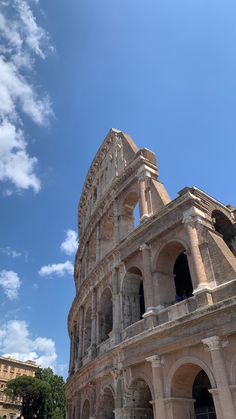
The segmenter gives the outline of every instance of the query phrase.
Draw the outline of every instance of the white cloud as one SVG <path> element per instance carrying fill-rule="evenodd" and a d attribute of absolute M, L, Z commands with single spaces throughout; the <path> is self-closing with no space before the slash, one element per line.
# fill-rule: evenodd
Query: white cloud
<path fill-rule="evenodd" d="M 31 360 L 35 361 L 39 365 L 45 368 L 50 367 L 55 368 L 55 362 L 57 358 L 57 355 L 54 341 L 52 339 L 43 337 L 37 337 L 36 339 L 32 339 L 26 322 L 17 320 L 11 320 L 0 326 L 0 353 L 4 356 L 10 356 L 22 361 Z"/>
<path fill-rule="evenodd" d="M 10 257 L 14 258 L 22 256 L 23 255 L 19 252 L 13 249 L 9 246 L 7 246 L 3 248 L 0 248 L 0 251 L 4 254 Z"/>
<path fill-rule="evenodd" d="M 68 255 L 73 255 L 77 249 L 78 245 L 77 238 L 77 233 L 73 230 L 70 229 L 66 231 L 66 237 L 64 241 L 62 243 L 60 247 L 61 251 Z"/>
<path fill-rule="evenodd" d="M 27 142 L 21 115 L 23 113 L 27 115 L 34 123 L 41 125 L 47 124 L 49 118 L 52 114 L 51 105 L 47 94 L 39 95 L 31 80 L 34 71 L 35 57 L 45 59 L 47 51 L 50 47 L 47 33 L 38 25 L 32 10 L 28 3 L 28 0 L 11 0 L 13 1 L 2 2 L 0 6 L 0 123 L 0 181 L 13 185 L 15 191 L 25 190 L 31 188 L 37 193 L 40 189 L 40 182 L 35 172 L 37 161 L 37 157 L 31 157 L 27 151 Z M 5 197 L 11 195 L 13 190 L 7 187 L 4 193 Z"/>
<path fill-rule="evenodd" d="M 12 300 L 17 299 L 18 295 L 18 293 L 21 283 L 20 279 L 17 273 L 13 271 L 9 271 L 3 270 L 1 271 L 0 272 L 0 285 L 3 288 L 4 292 L 10 300 Z"/>
<path fill-rule="evenodd" d="M 70 260 L 69 262 L 68 259 L 65 263 L 61 263 L 53 264 L 46 265 L 40 268 L 39 272 L 38 272 L 40 276 L 44 277 L 47 276 L 52 276 L 54 275 L 62 277 L 63 276 L 67 274 L 72 275 L 73 273 L 73 265 Z"/>

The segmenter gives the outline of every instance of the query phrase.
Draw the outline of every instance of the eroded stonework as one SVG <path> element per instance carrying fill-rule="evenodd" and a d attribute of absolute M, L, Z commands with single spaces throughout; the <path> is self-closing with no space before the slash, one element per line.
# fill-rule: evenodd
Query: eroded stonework
<path fill-rule="evenodd" d="M 68 318 L 68 327 L 71 343 L 69 378 L 66 385 L 67 419 L 129 419 L 133 418 L 140 419 L 236 419 L 236 210 L 230 206 L 225 206 L 196 187 L 182 189 L 175 200 L 170 199 L 165 188 L 159 179 L 155 155 L 147 149 L 139 149 L 128 135 L 112 128 L 97 153 L 86 178 L 79 205 L 79 233 L 80 243 L 75 262 L 75 277 L 76 294 Z"/>

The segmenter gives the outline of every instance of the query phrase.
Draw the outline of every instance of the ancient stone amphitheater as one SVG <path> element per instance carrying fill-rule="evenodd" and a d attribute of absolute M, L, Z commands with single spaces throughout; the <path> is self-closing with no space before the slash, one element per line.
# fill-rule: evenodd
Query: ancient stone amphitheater
<path fill-rule="evenodd" d="M 79 247 L 75 261 L 75 278 L 76 295 L 69 313 L 68 327 L 71 344 L 69 376 L 66 385 L 67 419 L 122 419 L 153 419 L 236 419 L 236 210 L 229 205 L 225 206 L 196 187 L 186 187 L 179 192 L 176 199 L 171 200 L 165 188 L 159 179 L 155 155 L 147 149 L 139 149 L 128 135 L 112 128 L 97 153 L 88 172 L 80 199 L 78 216 L 79 234 Z"/>

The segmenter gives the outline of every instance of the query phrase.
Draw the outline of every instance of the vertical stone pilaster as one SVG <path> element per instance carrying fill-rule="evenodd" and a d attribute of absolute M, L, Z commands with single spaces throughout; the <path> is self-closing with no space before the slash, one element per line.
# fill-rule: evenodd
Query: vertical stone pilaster
<path fill-rule="evenodd" d="M 224 412 L 224 419 L 236 419 L 236 411 L 231 392 L 229 385 L 229 381 L 228 379 L 226 367 L 222 350 L 222 343 L 219 336 L 213 336 L 208 338 L 203 339 L 202 342 L 207 348 L 210 352 L 213 366 L 214 374 L 218 391 L 218 395 L 221 407 L 222 412 Z M 219 415 L 220 418 L 220 412 Z"/>
<path fill-rule="evenodd" d="M 151 362 L 152 368 L 153 385 L 154 391 L 154 398 L 155 414 L 155 418 L 167 419 L 167 415 L 165 405 L 164 396 L 165 398 L 164 389 L 162 366 L 161 358 L 159 355 L 155 355 L 147 358 L 146 359 L 147 362 Z"/>
<path fill-rule="evenodd" d="M 120 338 L 121 330 L 120 331 L 121 325 L 121 320 L 120 303 L 119 282 L 119 268 L 116 267 L 113 271 L 112 274 L 112 284 L 113 304 L 113 329 L 114 343 L 116 344 L 120 342 Z"/>
<path fill-rule="evenodd" d="M 145 219 L 149 217 L 148 208 L 148 203 L 146 197 L 146 176 L 148 176 L 148 173 L 144 172 L 145 173 L 142 173 L 138 179 L 139 183 L 140 204 L 140 221 L 144 221 Z"/>
<path fill-rule="evenodd" d="M 196 225 L 199 220 L 201 221 L 199 216 L 204 217 L 204 214 L 199 210 L 194 207 L 187 211 L 183 215 L 183 221 L 186 232 L 188 238 L 191 255 L 190 254 L 191 261 L 191 265 L 193 272 L 193 276 L 192 278 L 194 291 L 198 291 L 205 288 L 208 284 L 208 282 L 202 258 L 199 247 L 199 240 Z"/>
<path fill-rule="evenodd" d="M 118 243 L 120 240 L 120 226 L 118 210 L 118 205 L 117 198 L 114 202 L 113 208 L 114 226 L 114 233 L 115 243 Z"/>
<path fill-rule="evenodd" d="M 91 343 L 92 355 L 93 357 L 96 353 L 97 335 L 97 293 L 95 287 L 92 291 L 92 305 L 91 328 Z"/>
<path fill-rule="evenodd" d="M 150 247 L 146 244 L 142 244 L 144 245 L 140 246 L 140 251 L 142 252 L 143 268 L 144 277 L 143 280 L 144 290 L 145 306 L 146 312 L 151 311 L 154 306 L 154 302 L 153 298 L 154 296 L 153 289 L 153 285 L 151 268 Z"/>
<path fill-rule="evenodd" d="M 100 260 L 101 256 L 101 234 L 100 227 L 100 223 L 99 220 L 96 226 L 96 262 L 98 262 Z"/>
<path fill-rule="evenodd" d="M 80 366 L 82 362 L 83 353 L 84 335 L 84 315 L 84 307 L 80 307 L 79 314 L 79 341 L 78 356 L 78 360 Z"/>

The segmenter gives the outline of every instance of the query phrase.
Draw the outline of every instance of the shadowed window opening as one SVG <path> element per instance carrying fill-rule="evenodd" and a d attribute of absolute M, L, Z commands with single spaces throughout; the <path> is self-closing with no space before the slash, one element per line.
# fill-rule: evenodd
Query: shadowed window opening
<path fill-rule="evenodd" d="M 195 399 L 194 407 L 195 411 L 195 419 L 216 419 L 216 415 L 215 411 L 213 398 L 209 391 L 208 391 L 211 387 L 210 382 L 205 372 L 202 369 L 197 375 L 194 381 L 193 386 L 193 399 Z"/>
<path fill-rule="evenodd" d="M 215 210 L 217 211 L 213 211 L 212 216 L 214 227 L 217 232 L 221 234 L 224 241 L 233 254 L 236 256 L 236 229 L 234 226 L 224 214 L 219 211 Z"/>
<path fill-rule="evenodd" d="M 174 267 L 175 284 L 176 292 L 176 302 L 180 301 L 184 299 L 192 296 L 193 288 L 187 259 L 186 255 L 182 252 L 177 258 Z"/>
<path fill-rule="evenodd" d="M 101 298 L 100 307 L 100 341 L 102 342 L 108 339 L 109 337 L 109 333 L 112 331 L 113 327 L 113 313 L 112 300 L 112 296 L 111 292 L 109 288 L 106 288 L 103 293 Z"/>
<path fill-rule="evenodd" d="M 145 307 L 144 296 L 143 281 L 141 281 L 139 289 L 140 306 L 140 319 L 142 319 L 142 317 L 145 312 Z"/>

